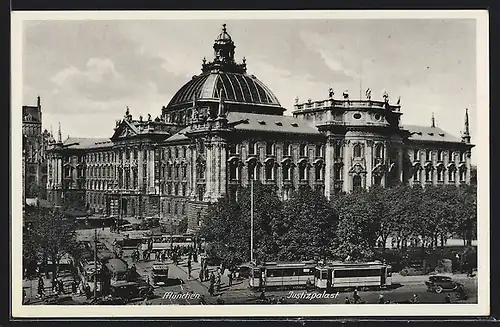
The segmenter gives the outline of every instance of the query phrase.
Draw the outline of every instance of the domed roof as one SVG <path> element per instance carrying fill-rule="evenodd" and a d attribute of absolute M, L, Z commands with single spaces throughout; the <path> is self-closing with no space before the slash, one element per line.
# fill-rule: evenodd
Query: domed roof
<path fill-rule="evenodd" d="M 234 59 L 234 53 L 235 45 L 227 31 L 225 23 L 221 31 L 214 43 L 214 60 L 208 63 L 204 57 L 202 67 L 202 74 L 195 76 L 188 82 L 178 90 L 169 103 L 167 108 L 176 108 L 187 104 L 191 104 L 194 99 L 199 100 L 207 100 L 223 98 L 225 102 L 229 103 L 234 102 L 249 105 L 280 108 L 279 113 L 284 110 L 281 106 L 278 100 L 271 90 L 253 75 L 247 74 L 246 61 L 244 57 L 242 63 L 236 63 Z"/>
<path fill-rule="evenodd" d="M 281 107 L 280 103 L 272 91 L 253 75 L 230 72 L 222 72 L 218 71 L 206 73 L 196 76 L 179 89 L 173 97 L 167 107 L 172 107 L 192 102 L 195 97 L 197 100 L 216 99 L 220 98 L 220 89 L 225 102 L 233 102 Z"/>

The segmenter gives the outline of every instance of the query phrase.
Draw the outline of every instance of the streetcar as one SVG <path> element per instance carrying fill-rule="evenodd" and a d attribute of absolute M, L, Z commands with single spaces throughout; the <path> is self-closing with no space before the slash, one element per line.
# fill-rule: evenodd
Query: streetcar
<path fill-rule="evenodd" d="M 269 262 L 259 265 L 252 264 L 250 269 L 249 286 L 254 289 L 263 287 L 270 288 L 281 288 L 285 287 L 290 288 L 307 286 L 309 281 L 313 285 L 316 263 L 313 261 L 304 261 L 302 262 Z"/>
<path fill-rule="evenodd" d="M 194 246 L 194 237 L 191 235 L 163 235 L 159 236 L 152 236 L 152 251 L 157 251 L 168 250 L 177 247 L 182 248 L 186 248 L 190 246 Z"/>
<path fill-rule="evenodd" d="M 377 261 L 358 263 L 338 262 L 331 262 L 321 265 L 316 266 L 315 271 L 315 287 L 321 289 L 342 289 L 365 288 L 375 287 L 380 288 L 390 287 L 392 280 L 391 266 Z"/>

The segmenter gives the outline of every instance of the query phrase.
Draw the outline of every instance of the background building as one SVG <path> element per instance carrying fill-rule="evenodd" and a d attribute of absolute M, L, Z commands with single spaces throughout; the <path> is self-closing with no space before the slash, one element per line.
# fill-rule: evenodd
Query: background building
<path fill-rule="evenodd" d="M 279 196 L 286 200 L 298 187 L 308 187 L 319 190 L 330 198 L 339 192 L 349 192 L 374 185 L 389 186 L 399 183 L 420 184 L 455 184 L 470 183 L 470 166 L 471 146 L 467 111 L 462 138 L 456 138 L 436 126 L 433 118 L 429 127 L 400 125 L 401 103 L 390 103 L 389 95 L 384 93 L 382 101 L 372 100 L 370 89 L 366 93 L 366 99 L 350 99 L 348 91 L 337 97 L 332 89 L 325 100 L 296 103 L 292 116 L 283 116 L 285 110 L 270 89 L 253 75 L 247 74 L 246 59 L 239 63 L 234 60 L 235 45 L 224 25 L 214 44 L 214 59 L 210 63 L 203 59 L 201 72 L 181 87 L 168 104 L 162 108 L 160 117 L 134 119 L 128 107 L 123 118 L 117 121 L 114 132 L 110 139 L 88 139 L 68 138 L 63 142 L 60 137 L 50 147 L 47 186 L 50 200 L 59 205 L 82 206 L 111 215 L 147 217 L 152 215 L 173 223 L 187 216 L 189 230 L 193 231 L 200 227 L 207 205 L 225 195 L 237 197 L 239 188 L 249 185 L 252 179 L 277 186 Z"/>
<path fill-rule="evenodd" d="M 23 157 L 23 203 L 26 198 L 40 198 L 44 199 L 46 196 L 47 175 L 46 152 L 51 136 L 46 129 L 42 132 L 42 110 L 40 100 L 38 96 L 36 106 L 23 106 L 22 109 Z"/>

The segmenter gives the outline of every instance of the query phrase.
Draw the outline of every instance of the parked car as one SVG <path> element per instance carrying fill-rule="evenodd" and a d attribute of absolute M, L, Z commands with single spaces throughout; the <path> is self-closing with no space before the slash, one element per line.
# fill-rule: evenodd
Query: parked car
<path fill-rule="evenodd" d="M 456 290 L 458 286 L 461 286 L 462 284 L 455 281 L 450 277 L 446 276 L 442 276 L 436 275 L 438 276 L 430 276 L 428 280 L 424 282 L 427 287 L 427 290 L 433 292 L 440 293 L 445 290 Z"/>

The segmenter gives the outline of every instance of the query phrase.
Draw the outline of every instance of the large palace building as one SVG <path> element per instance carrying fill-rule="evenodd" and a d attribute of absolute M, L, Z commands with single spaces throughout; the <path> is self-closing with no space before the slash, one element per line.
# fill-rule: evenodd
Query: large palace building
<path fill-rule="evenodd" d="M 60 136 L 50 144 L 47 187 L 49 200 L 58 205 L 79 206 L 116 216 L 159 217 L 165 221 L 177 221 L 187 216 L 190 232 L 200 227 L 207 205 L 226 195 L 233 197 L 253 179 L 263 183 L 276 185 L 280 199 L 288 199 L 292 191 L 304 186 L 319 190 L 329 199 L 339 192 L 348 192 L 376 185 L 387 187 L 397 183 L 420 184 L 470 184 L 471 150 L 468 115 L 465 111 L 465 126 L 459 139 L 435 126 L 434 117 L 429 127 L 400 125 L 401 109 L 399 103 L 391 104 L 386 93 L 381 101 L 371 99 L 371 90 L 366 91 L 366 99 L 352 100 L 346 91 L 338 98 L 331 89 L 326 100 L 300 103 L 297 98 L 292 116 L 283 115 L 285 110 L 271 90 L 255 76 L 248 74 L 245 59 L 240 63 L 234 61 L 235 46 L 224 25 L 213 46 L 215 58 L 210 63 L 203 59 L 202 71 L 181 87 L 158 117 L 133 117 L 128 107 L 123 118 L 117 121 L 113 134 L 109 139 L 68 138 L 63 142 Z"/>

